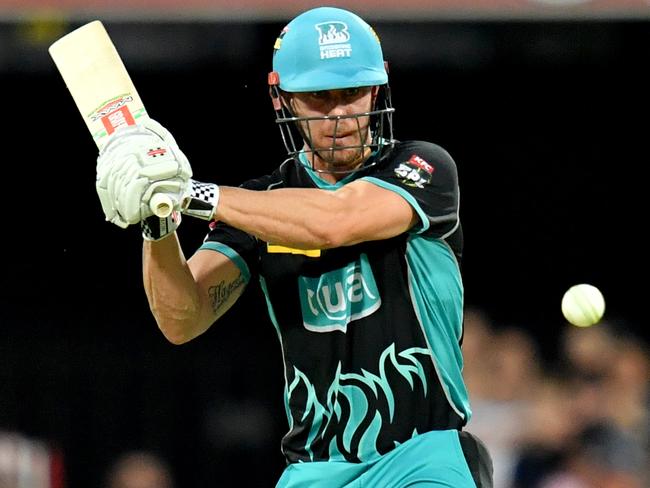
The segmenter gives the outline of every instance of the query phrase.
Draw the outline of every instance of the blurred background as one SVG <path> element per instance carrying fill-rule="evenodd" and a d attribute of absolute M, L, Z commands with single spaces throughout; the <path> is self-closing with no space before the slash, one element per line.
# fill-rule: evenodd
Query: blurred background
<path fill-rule="evenodd" d="M 271 171 L 283 160 L 284 151 L 265 85 L 275 38 L 286 22 L 303 10 L 320 4 L 308 1 L 209 0 L 0 0 L 0 86 L 3 92 L 2 187 L 8 207 L 2 217 L 3 260 L 0 277 L 0 488 L 200 488 L 219 486 L 272 487 L 284 467 L 279 442 L 287 428 L 282 399 L 283 377 L 279 345 L 258 289 L 252 285 L 229 314 L 203 336 L 181 347 L 166 343 L 149 312 L 141 281 L 141 237 L 135 228 L 122 230 L 105 222 L 94 188 L 96 148 L 46 49 L 55 39 L 93 19 L 103 20 L 150 114 L 170 129 L 190 159 L 197 179 L 232 185 Z M 446 147 L 459 166 L 466 245 L 463 266 L 466 292 L 465 371 L 475 414 L 468 428 L 483 438 L 494 454 L 496 488 L 647 488 L 650 445 L 649 332 L 646 315 L 647 223 L 648 99 L 650 48 L 650 4 L 645 0 L 400 0 L 329 2 L 355 11 L 375 26 L 390 65 L 397 139 L 426 139 Z M 608 305 L 603 322 L 586 330 L 567 325 L 560 312 L 561 296 L 570 285 L 586 282 L 601 288 Z M 203 223 L 186 219 L 179 232 L 187 255 L 196 250 L 208 228 Z"/>

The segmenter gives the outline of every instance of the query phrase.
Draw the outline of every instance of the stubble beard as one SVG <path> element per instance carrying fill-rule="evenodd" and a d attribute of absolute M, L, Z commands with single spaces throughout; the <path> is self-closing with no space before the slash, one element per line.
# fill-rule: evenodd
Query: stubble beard
<path fill-rule="evenodd" d="M 361 145 L 361 140 L 369 142 L 369 128 L 365 127 L 357 131 L 357 139 L 355 142 L 358 146 L 344 148 L 344 147 L 339 148 L 335 145 L 331 147 L 311 147 L 314 159 L 313 163 L 315 168 L 325 172 L 343 172 L 353 170 L 362 164 L 370 156 L 371 150 L 369 147 Z M 316 164 L 318 159 L 320 164 Z"/>

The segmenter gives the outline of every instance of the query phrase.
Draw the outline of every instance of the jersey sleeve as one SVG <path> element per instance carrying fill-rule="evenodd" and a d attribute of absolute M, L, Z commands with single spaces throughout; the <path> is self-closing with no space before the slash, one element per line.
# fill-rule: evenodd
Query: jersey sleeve
<path fill-rule="evenodd" d="M 439 238 L 446 238 L 457 230 L 459 223 L 459 198 L 458 177 L 456 165 L 449 153 L 436 144 L 420 141 L 399 142 L 375 172 L 363 177 L 362 179 L 397 193 L 410 203 L 421 220 L 409 231 Z"/>

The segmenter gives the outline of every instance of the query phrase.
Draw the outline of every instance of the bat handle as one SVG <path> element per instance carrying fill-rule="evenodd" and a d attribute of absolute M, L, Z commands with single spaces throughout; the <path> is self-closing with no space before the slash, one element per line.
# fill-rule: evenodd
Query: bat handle
<path fill-rule="evenodd" d="M 169 216 L 174 209 L 175 203 L 174 199 L 168 195 L 164 193 L 154 193 L 149 202 L 150 208 L 154 215 L 160 218 L 165 218 Z"/>

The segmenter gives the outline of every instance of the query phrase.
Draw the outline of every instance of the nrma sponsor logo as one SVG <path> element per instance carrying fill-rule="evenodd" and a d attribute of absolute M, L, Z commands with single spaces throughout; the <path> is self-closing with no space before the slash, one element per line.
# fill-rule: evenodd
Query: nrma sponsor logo
<path fill-rule="evenodd" d="M 300 297 L 304 327 L 315 332 L 328 332 L 337 330 L 346 332 L 348 323 L 370 315 L 380 307 L 381 301 L 373 274 L 366 255 L 361 253 L 360 258 L 344 267 L 324 274 L 317 278 L 299 276 Z"/>

